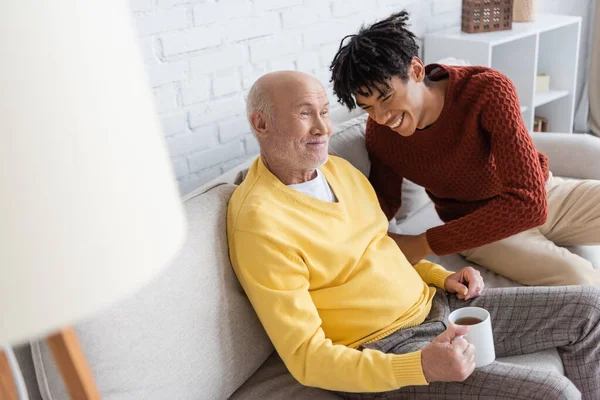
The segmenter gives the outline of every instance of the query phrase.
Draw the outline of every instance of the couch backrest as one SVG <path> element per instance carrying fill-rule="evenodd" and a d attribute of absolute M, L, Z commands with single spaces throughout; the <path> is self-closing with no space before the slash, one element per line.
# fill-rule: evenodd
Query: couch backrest
<path fill-rule="evenodd" d="M 77 333 L 103 399 L 112 400 L 123 399 L 225 399 L 253 374 L 272 352 L 273 348 L 235 276 L 229 262 L 226 233 L 226 212 L 228 201 L 235 188 L 233 184 L 219 184 L 187 197 L 184 203 L 188 222 L 188 236 L 182 252 L 163 274 L 140 292 L 89 320 L 75 326 Z M 44 342 L 35 342 L 32 347 L 40 389 L 45 399 L 64 399 L 68 398 L 49 351 Z"/>

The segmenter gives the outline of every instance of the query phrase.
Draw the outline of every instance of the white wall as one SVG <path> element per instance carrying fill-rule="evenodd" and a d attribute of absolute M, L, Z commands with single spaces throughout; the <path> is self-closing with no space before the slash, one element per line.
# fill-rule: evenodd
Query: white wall
<path fill-rule="evenodd" d="M 316 76 L 327 86 L 333 106 L 338 106 L 331 92 L 329 66 L 343 36 L 353 33 L 364 23 L 371 23 L 403 8 L 411 12 L 412 29 L 420 38 L 426 32 L 460 24 L 461 0 L 204 0 L 129 0 L 167 142 L 182 194 L 186 193 L 236 165 L 251 155 L 258 154 L 258 148 L 245 119 L 245 96 L 252 83 L 261 75 L 271 70 L 292 69 L 307 72 Z M 561 12 L 560 1 L 552 3 L 552 12 Z"/>

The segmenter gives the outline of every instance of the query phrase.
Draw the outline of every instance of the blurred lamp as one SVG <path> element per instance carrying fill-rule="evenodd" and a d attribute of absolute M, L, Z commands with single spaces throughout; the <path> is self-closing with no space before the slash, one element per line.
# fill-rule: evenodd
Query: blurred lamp
<path fill-rule="evenodd" d="M 21 379 L 17 376 L 17 388 L 8 386 L 7 366 L 14 357 L 9 347 L 46 336 L 71 397 L 79 399 L 100 398 L 73 330 L 69 325 L 114 303 L 137 290 L 158 274 L 176 254 L 184 239 L 185 223 L 179 197 L 153 103 L 152 95 L 132 25 L 127 2 L 62 0 L 54 2 L 20 0 L 0 3 L 0 340 L 7 350 L 0 358 L 0 394 L 19 391 L 24 396 Z"/>

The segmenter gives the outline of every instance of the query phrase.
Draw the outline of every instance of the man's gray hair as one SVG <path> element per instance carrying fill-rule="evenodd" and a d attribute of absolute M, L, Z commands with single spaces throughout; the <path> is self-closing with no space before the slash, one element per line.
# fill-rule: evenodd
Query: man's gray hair
<path fill-rule="evenodd" d="M 250 117 L 251 113 L 256 112 L 260 112 L 266 118 L 271 121 L 272 119 L 273 113 L 271 101 L 268 91 L 262 85 L 259 80 L 252 85 L 248 94 L 247 98 L 246 107 L 247 117 L 254 134 L 254 129 L 251 122 Z"/>

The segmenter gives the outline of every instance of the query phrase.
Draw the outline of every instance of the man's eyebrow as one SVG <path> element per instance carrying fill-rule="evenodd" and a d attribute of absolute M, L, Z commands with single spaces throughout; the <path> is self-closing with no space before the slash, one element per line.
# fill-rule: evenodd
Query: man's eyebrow
<path fill-rule="evenodd" d="M 312 103 L 308 102 L 304 102 L 296 105 L 295 108 L 308 107 L 312 107 L 315 105 Z M 330 105 L 330 103 L 328 102 L 323 106 L 326 107 Z"/>

